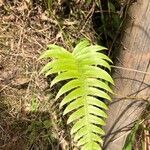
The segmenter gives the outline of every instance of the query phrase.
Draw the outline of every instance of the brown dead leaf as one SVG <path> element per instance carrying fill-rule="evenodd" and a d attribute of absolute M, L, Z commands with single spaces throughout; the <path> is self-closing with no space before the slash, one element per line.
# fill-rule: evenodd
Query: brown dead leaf
<path fill-rule="evenodd" d="M 16 70 L 14 70 L 12 71 L 2 72 L 0 75 L 0 77 L 4 82 L 10 80 L 14 78 L 16 73 Z"/>
<path fill-rule="evenodd" d="M 11 82 L 11 87 L 19 89 L 26 89 L 27 88 L 30 81 L 30 79 L 28 78 L 18 78 L 14 80 Z"/>
<path fill-rule="evenodd" d="M 0 0 L 0 6 L 4 5 L 4 0 Z"/>

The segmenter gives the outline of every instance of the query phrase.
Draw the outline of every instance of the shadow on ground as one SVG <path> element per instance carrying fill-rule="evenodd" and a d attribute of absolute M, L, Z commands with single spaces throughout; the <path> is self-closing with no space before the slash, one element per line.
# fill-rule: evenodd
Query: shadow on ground
<path fill-rule="evenodd" d="M 5 102 L 5 97 L 0 92 L 0 149 L 3 150 L 53 150 L 61 150 L 59 143 L 56 139 L 54 134 L 53 133 L 52 129 L 52 125 L 49 112 L 41 112 L 37 111 L 29 112 L 21 112 L 21 111 L 17 114 L 10 113 L 14 110 L 10 110 L 11 107 L 7 104 Z"/>

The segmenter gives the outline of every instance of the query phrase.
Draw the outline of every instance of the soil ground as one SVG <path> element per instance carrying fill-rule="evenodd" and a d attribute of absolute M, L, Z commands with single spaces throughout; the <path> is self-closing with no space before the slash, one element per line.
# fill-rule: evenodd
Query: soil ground
<path fill-rule="evenodd" d="M 45 50 L 47 45 L 51 43 L 59 44 L 71 50 L 70 46 L 74 44 L 80 38 L 85 38 L 91 39 L 92 37 L 89 18 L 95 9 L 92 7 L 87 9 L 83 2 L 76 2 L 69 4 L 60 4 L 57 2 L 53 4 L 51 11 L 46 11 L 46 5 L 34 2 L 31 4 L 27 1 L 21 1 L 18 0 L 14 1 L 0 1 L 0 149 L 5 150 L 36 150 L 57 149 L 61 149 L 59 145 L 62 139 L 60 137 L 64 138 L 63 131 L 59 131 L 62 125 L 55 125 L 55 116 L 51 107 L 51 101 L 56 88 L 50 92 L 49 87 L 49 81 L 51 81 L 39 75 L 40 68 L 46 63 L 41 61 L 39 63 L 38 59 L 41 53 Z M 74 5 L 74 9 L 69 5 Z M 73 12 L 77 12 L 75 17 Z M 56 116 L 56 120 L 59 122 Z M 85 20 L 84 22 L 80 20 Z"/>

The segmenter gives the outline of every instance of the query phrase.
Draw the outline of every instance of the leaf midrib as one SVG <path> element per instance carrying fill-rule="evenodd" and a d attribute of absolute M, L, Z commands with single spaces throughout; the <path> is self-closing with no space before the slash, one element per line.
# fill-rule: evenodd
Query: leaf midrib
<path fill-rule="evenodd" d="M 85 115 L 84 113 L 86 123 L 86 127 L 88 132 L 87 135 L 87 136 L 89 140 L 90 138 L 89 143 L 93 143 L 93 141 L 91 135 L 92 131 L 90 127 L 91 122 L 90 124 L 89 119 L 90 119 L 89 116 L 88 105 L 89 105 L 87 101 L 87 99 L 88 93 L 86 92 L 84 92 L 84 95 L 82 97 L 84 101 L 84 107 L 83 105 L 84 109 Z M 81 76 L 80 79 L 82 84 L 81 85 L 81 89 L 83 86 L 84 91 L 88 91 L 87 88 L 88 88 L 87 79 L 85 75 L 84 76 L 84 71 L 86 70 L 82 69 L 82 66 L 78 64 L 80 64 L 77 60 L 77 64 L 78 72 L 79 72 Z M 84 66 L 83 67 L 84 69 Z"/>

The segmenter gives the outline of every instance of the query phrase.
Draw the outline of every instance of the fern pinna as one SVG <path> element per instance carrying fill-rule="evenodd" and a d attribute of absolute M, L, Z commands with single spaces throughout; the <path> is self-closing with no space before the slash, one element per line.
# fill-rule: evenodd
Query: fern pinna
<path fill-rule="evenodd" d="M 81 147 L 81 150 L 100 150 L 102 146 L 103 141 L 101 136 L 105 134 L 101 127 L 106 124 L 103 119 L 107 118 L 107 114 L 105 112 L 108 108 L 106 104 L 104 103 L 104 99 L 111 101 L 111 97 L 107 94 L 108 92 L 112 93 L 112 91 L 108 84 L 109 83 L 113 84 L 113 80 L 109 74 L 103 68 L 111 69 L 109 63 L 113 62 L 104 54 L 100 52 L 107 49 L 103 47 L 98 45 L 92 45 L 86 40 L 85 40 L 77 44 L 72 53 L 61 47 L 56 45 L 52 44 L 48 46 L 48 50 L 43 53 L 40 58 L 51 58 L 51 62 L 50 62 L 42 69 L 41 73 L 45 73 L 47 76 L 53 74 L 58 74 L 51 83 L 51 86 L 61 81 L 66 80 L 66 84 L 62 86 L 56 96 L 56 101 L 60 96 L 65 95 L 63 99 L 60 104 L 60 108 L 64 108 L 63 115 L 68 114 L 69 117 L 67 121 L 68 124 L 72 123 L 71 134 L 74 138 L 74 141 L 77 142 L 77 146 Z"/>

